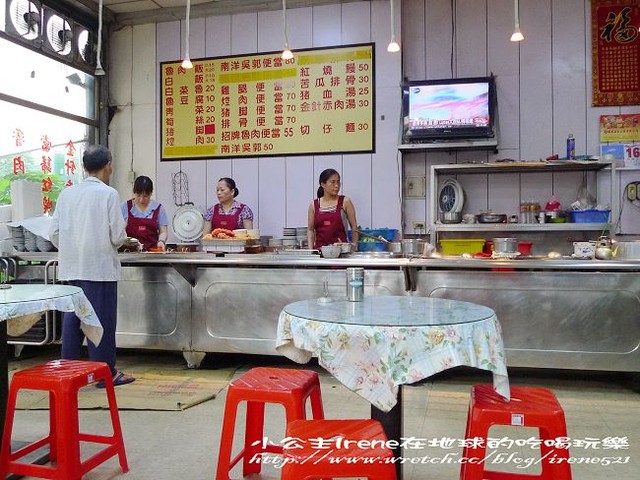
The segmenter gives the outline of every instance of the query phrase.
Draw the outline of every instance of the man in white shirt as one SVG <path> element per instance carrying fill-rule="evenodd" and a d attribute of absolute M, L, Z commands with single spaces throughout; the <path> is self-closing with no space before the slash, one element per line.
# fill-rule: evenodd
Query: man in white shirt
<path fill-rule="evenodd" d="M 104 329 L 102 340 L 98 346 L 87 339 L 90 360 L 104 362 L 110 366 L 115 386 L 133 382 L 134 378 L 116 370 L 116 346 L 117 282 L 120 278 L 120 264 L 116 251 L 126 240 L 125 224 L 120 209 L 120 201 L 117 191 L 107 185 L 112 172 L 112 155 L 106 147 L 99 145 L 88 146 L 83 156 L 83 164 L 88 176 L 83 182 L 64 189 L 58 197 L 50 231 L 50 238 L 58 248 L 58 278 L 82 288 L 97 314 Z M 80 319 L 73 313 L 65 313 L 63 321 L 62 344 L 62 359 L 80 359 L 82 346 L 85 337 L 80 327 Z"/>

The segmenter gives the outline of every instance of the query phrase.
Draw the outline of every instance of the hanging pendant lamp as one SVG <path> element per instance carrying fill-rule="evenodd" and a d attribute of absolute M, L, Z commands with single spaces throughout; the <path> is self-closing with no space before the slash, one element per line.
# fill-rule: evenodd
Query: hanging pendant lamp
<path fill-rule="evenodd" d="M 391 53 L 400 52 L 400 46 L 396 40 L 395 34 L 394 15 L 394 0 L 390 0 L 391 32 L 391 40 L 387 47 L 387 51 Z"/>
<path fill-rule="evenodd" d="M 510 42 L 519 42 L 524 40 L 524 36 L 520 30 L 519 21 L 519 0 L 514 0 L 514 10 L 515 24 L 515 28 L 513 33 L 510 38 Z"/>
<path fill-rule="evenodd" d="M 293 52 L 290 50 L 288 42 L 287 16 L 286 11 L 286 0 L 282 0 L 283 22 L 284 44 L 284 49 L 281 55 L 282 60 L 287 60 L 294 58 Z"/>
<path fill-rule="evenodd" d="M 103 0 L 100 0 L 99 3 L 98 27 L 97 40 L 97 51 L 96 68 L 94 74 L 97 76 L 104 76 L 106 73 L 101 64 L 102 36 L 103 10 Z"/>
<path fill-rule="evenodd" d="M 190 59 L 189 52 L 190 23 L 190 0 L 187 0 L 186 9 L 186 18 L 185 22 L 186 26 L 185 31 L 185 52 L 183 61 L 181 65 L 184 69 L 190 69 L 194 67 Z"/>

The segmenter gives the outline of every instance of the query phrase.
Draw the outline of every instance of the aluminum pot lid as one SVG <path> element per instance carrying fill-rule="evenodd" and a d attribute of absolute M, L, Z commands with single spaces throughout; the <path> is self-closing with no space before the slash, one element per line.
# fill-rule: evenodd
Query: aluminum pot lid
<path fill-rule="evenodd" d="M 202 212 L 192 204 L 186 204 L 180 207 L 173 215 L 171 223 L 172 230 L 175 236 L 182 242 L 192 242 L 200 238 L 203 234 L 205 222 Z"/>

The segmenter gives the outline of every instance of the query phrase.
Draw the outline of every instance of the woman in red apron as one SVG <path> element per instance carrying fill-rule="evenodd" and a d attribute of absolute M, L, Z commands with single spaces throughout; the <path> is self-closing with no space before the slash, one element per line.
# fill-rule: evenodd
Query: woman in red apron
<path fill-rule="evenodd" d="M 358 237 L 355 207 L 349 198 L 338 194 L 340 190 L 340 176 L 335 169 L 326 169 L 320 175 L 319 180 L 320 186 L 317 193 L 317 199 L 309 206 L 308 215 L 308 243 L 315 249 L 338 242 L 347 242 L 347 226 L 351 229 L 352 237 L 352 243 L 357 247 Z"/>
<path fill-rule="evenodd" d="M 227 177 L 219 178 L 216 188 L 216 195 L 219 203 L 207 209 L 204 217 L 206 221 L 204 231 L 205 234 L 211 233 L 215 228 L 224 228 L 229 230 L 240 229 L 253 229 L 253 214 L 250 208 L 246 205 L 235 200 L 239 193 L 239 191 L 234 180 Z"/>
<path fill-rule="evenodd" d="M 163 206 L 159 202 L 150 199 L 153 191 L 153 184 L 150 178 L 145 176 L 139 176 L 135 181 L 133 186 L 134 198 L 123 203 L 121 207 L 124 217 L 127 222 L 126 232 L 129 237 L 135 238 L 142 244 L 143 250 L 147 251 L 158 248 L 164 250 L 167 237 L 168 216 Z"/>

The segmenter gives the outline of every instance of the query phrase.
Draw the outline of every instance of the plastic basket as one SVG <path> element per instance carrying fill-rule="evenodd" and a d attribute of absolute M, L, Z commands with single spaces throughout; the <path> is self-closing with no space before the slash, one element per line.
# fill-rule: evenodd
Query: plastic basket
<path fill-rule="evenodd" d="M 482 252 L 485 243 L 485 239 L 444 239 L 439 241 L 441 248 L 441 252 L 446 255 L 459 255 L 465 253 L 473 254 Z"/>
<path fill-rule="evenodd" d="M 569 214 L 570 222 L 575 223 L 605 223 L 609 222 L 609 218 L 611 210 L 601 210 L 589 209 L 587 210 L 578 210 L 570 211 Z"/>
<path fill-rule="evenodd" d="M 359 241 L 358 244 L 358 251 L 361 252 L 384 251 L 386 251 L 386 245 L 383 241 L 378 242 L 374 241 Z"/>

